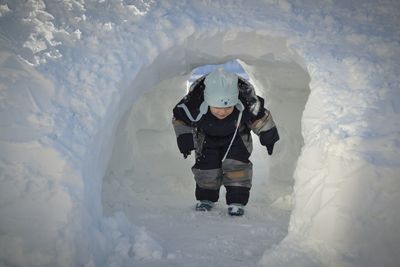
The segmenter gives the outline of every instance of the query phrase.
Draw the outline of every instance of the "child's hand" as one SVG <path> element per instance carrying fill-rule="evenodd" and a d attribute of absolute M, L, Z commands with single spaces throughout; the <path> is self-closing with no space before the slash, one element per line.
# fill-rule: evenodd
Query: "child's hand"
<path fill-rule="evenodd" d="M 178 146 L 179 150 L 184 156 L 186 158 L 189 154 L 190 156 L 191 151 L 194 150 L 194 142 L 192 133 L 186 133 L 178 136 L 177 141 Z"/>
<path fill-rule="evenodd" d="M 274 142 L 273 144 L 267 145 L 266 144 L 267 150 L 269 155 L 272 155 L 274 146 Z"/>
<path fill-rule="evenodd" d="M 273 151 L 274 145 L 279 139 L 279 135 L 276 127 L 274 127 L 269 130 L 261 133 L 260 136 L 260 140 L 262 145 L 266 146 L 267 150 L 269 155 L 272 155 Z"/>

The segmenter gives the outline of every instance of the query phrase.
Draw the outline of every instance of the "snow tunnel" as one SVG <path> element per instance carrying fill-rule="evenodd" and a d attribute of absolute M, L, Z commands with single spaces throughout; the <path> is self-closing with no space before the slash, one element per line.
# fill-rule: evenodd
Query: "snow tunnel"
<path fill-rule="evenodd" d="M 224 32 L 193 34 L 181 44 L 170 49 L 157 56 L 149 66 L 142 68 L 131 83 L 125 86 L 126 95 L 123 99 L 125 109 L 122 113 L 114 136 L 112 154 L 103 180 L 102 201 L 105 215 L 110 215 L 118 211 L 124 211 L 135 224 L 146 224 L 150 222 L 141 220 L 134 214 L 141 214 L 149 209 L 157 210 L 157 202 L 169 207 L 179 206 L 183 209 L 190 209 L 194 202 L 194 181 L 190 168 L 194 162 L 193 156 L 184 160 L 177 149 L 176 140 L 171 123 L 172 108 L 186 93 L 186 83 L 195 68 L 208 64 L 222 64 L 230 60 L 237 59 L 254 85 L 258 94 L 265 99 L 267 108 L 271 110 L 278 127 L 281 139 L 276 146 L 272 157 L 268 156 L 265 148 L 260 145 L 257 136 L 253 138 L 254 151 L 251 159 L 254 165 L 253 186 L 248 207 L 257 202 L 262 207 L 272 206 L 290 213 L 291 207 L 291 198 L 294 180 L 293 175 L 303 143 L 301 131 L 301 118 L 309 93 L 310 78 L 302 60 L 287 44 L 285 38 L 272 36 L 254 32 L 245 32 L 228 31 Z M 286 218 L 286 233 L 289 220 L 289 214 Z"/>
<path fill-rule="evenodd" d="M 218 249 L 215 255 L 232 242 L 230 218 L 200 216 L 192 211 L 194 182 L 190 170 L 194 158 L 184 160 L 178 152 L 170 120 L 172 106 L 185 94 L 186 82 L 195 68 L 207 64 L 220 64 L 237 58 L 274 115 L 282 138 L 270 158 L 254 137 L 254 184 L 246 213 L 249 219 L 234 224 L 236 228 L 242 227 L 251 238 L 230 248 L 232 253 L 216 260 L 232 260 L 235 255 L 252 257 L 245 265 L 282 266 L 398 266 L 400 234 L 399 191 L 399 65 L 399 5 L 391 1 L 330 1 L 191 1 L 90 1 L 5 1 L 0 3 L 1 37 L 0 63 L 2 78 L 0 84 L 1 115 L 0 166 L 1 194 L 0 265 L 23 266 L 128 266 L 144 259 L 179 259 L 179 249 L 187 261 L 168 266 L 187 266 L 195 253 L 185 253 L 183 239 L 173 234 L 190 235 L 189 226 L 209 225 L 214 237 L 202 240 L 205 247 L 187 246 L 192 249 Z M 144 266 L 165 266 L 164 262 L 147 262 Z M 281 214 L 280 229 L 271 223 Z M 309 264 L 308 259 L 322 260 L 322 264 Z M 229 261 L 215 266 L 237 266 Z M 258 223 L 247 232 L 249 223 Z M 190 239 L 203 239 L 203 233 Z M 292 194 L 296 203 L 291 207 Z"/>

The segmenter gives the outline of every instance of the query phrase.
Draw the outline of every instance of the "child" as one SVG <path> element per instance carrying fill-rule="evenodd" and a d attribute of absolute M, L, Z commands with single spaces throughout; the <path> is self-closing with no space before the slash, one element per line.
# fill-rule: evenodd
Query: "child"
<path fill-rule="evenodd" d="M 196 183 L 195 195 L 197 200 L 196 210 L 203 211 L 209 211 L 218 200 L 220 187 L 224 185 L 226 189 L 226 202 L 228 206 L 228 213 L 233 216 L 240 216 L 244 214 L 244 206 L 248 203 L 250 189 L 252 184 L 252 164 L 249 160 L 252 150 L 252 143 L 251 130 L 258 136 L 262 145 L 266 146 L 269 155 L 272 154 L 274 145 L 279 139 L 278 132 L 270 112 L 264 108 L 264 100 L 255 94 L 253 86 L 244 79 L 235 74 L 225 72 L 221 70 L 217 70 L 200 78 L 193 83 L 189 92 L 173 109 L 173 124 L 177 139 L 178 147 L 185 159 L 194 149 L 196 161 L 192 169 Z"/>

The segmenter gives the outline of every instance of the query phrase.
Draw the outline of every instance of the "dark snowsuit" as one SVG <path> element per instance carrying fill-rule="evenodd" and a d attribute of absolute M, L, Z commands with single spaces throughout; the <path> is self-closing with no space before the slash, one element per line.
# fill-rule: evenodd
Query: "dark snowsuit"
<path fill-rule="evenodd" d="M 252 183 L 252 164 L 249 160 L 252 150 L 252 143 L 251 130 L 259 136 L 261 144 L 267 146 L 268 153 L 272 154 L 274 143 L 280 139 L 270 112 L 264 108 L 264 100 L 255 94 L 253 86 L 241 77 L 238 82 L 239 98 L 245 108 L 242 115 L 237 134 L 227 155 L 225 160 L 222 160 L 232 140 L 236 129 L 239 112 L 236 108 L 229 116 L 221 120 L 212 115 L 210 109 L 198 122 L 191 121 L 185 111 L 177 105 L 184 103 L 194 119 L 198 114 L 200 106 L 204 99 L 203 93 L 205 88 L 204 81 L 204 76 L 193 83 L 189 92 L 173 109 L 173 124 L 179 149 L 185 156 L 195 149 L 196 162 L 192 168 L 196 184 L 196 200 L 208 200 L 214 202 L 218 200 L 220 187 L 223 183 L 227 191 L 226 196 L 227 205 L 234 203 L 246 205 L 249 198 L 249 193 Z"/>

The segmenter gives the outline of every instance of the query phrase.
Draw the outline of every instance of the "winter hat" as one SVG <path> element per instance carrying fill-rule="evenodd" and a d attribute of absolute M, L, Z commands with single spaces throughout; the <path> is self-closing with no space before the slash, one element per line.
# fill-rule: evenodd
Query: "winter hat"
<path fill-rule="evenodd" d="M 235 106 L 239 101 L 238 78 L 236 74 L 226 72 L 221 69 L 217 69 L 219 70 L 214 71 L 207 75 L 204 82 L 205 86 L 204 95 L 204 100 L 209 106 L 221 108 Z"/>
<path fill-rule="evenodd" d="M 182 108 L 185 112 L 187 116 L 192 122 L 196 122 L 200 120 L 208 111 L 208 106 L 215 107 L 229 107 L 234 106 L 240 111 L 239 120 L 240 121 L 244 107 L 243 103 L 239 100 L 238 77 L 236 74 L 224 72 L 221 68 L 218 70 L 214 71 L 207 75 L 204 82 L 205 86 L 204 93 L 204 100 L 199 108 L 199 112 L 196 118 L 194 118 L 185 103 L 179 104 L 178 107 Z"/>

